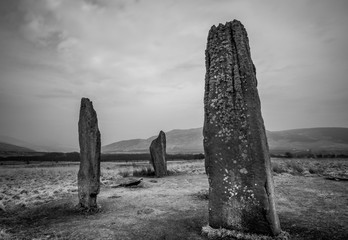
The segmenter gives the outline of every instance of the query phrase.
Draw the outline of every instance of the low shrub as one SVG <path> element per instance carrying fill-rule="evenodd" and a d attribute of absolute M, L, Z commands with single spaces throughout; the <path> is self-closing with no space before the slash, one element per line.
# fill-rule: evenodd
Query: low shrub
<path fill-rule="evenodd" d="M 175 175 L 179 173 L 180 173 L 180 172 L 174 169 L 170 169 L 172 170 L 167 170 L 167 174 L 168 176 Z"/>
<path fill-rule="evenodd" d="M 209 200 L 209 191 L 207 190 L 202 190 L 198 192 L 193 194 L 192 195 L 196 198 L 200 200 Z"/>
<path fill-rule="evenodd" d="M 310 172 L 308 173 L 315 174 L 323 174 L 324 170 L 324 168 L 319 166 L 310 166 L 308 170 Z"/>
<path fill-rule="evenodd" d="M 272 162 L 272 168 L 273 172 L 280 174 L 286 172 L 287 172 L 286 168 L 281 164 L 278 162 Z"/>
<path fill-rule="evenodd" d="M 119 173 L 118 171 L 118 175 L 123 176 L 121 177 L 126 177 L 130 176 L 130 173 L 127 171 L 120 171 Z"/>
<path fill-rule="evenodd" d="M 144 167 L 140 169 L 134 169 L 133 172 L 133 176 L 154 176 L 155 174 L 154 170 L 150 167 Z"/>
<path fill-rule="evenodd" d="M 294 161 L 288 161 L 286 164 L 287 168 L 293 170 L 294 173 L 302 174 L 303 173 L 305 169 L 304 168 L 301 164 L 301 163 Z"/>

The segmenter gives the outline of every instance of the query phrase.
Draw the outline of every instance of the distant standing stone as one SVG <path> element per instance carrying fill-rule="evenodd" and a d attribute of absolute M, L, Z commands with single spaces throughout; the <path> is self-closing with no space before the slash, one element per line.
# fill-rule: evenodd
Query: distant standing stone
<path fill-rule="evenodd" d="M 94 109 L 91 101 L 87 98 L 82 98 L 81 101 L 80 113 L 78 127 L 79 134 L 80 156 L 80 166 L 78 174 L 78 186 L 79 206 L 86 209 L 91 210 L 96 209 L 97 207 L 96 199 L 100 189 L 100 169 L 101 147 L 100 133 L 98 128 L 98 124 L 97 115 Z"/>
<path fill-rule="evenodd" d="M 160 130 L 159 136 L 155 139 L 152 142 L 150 146 L 151 162 L 154 168 L 156 178 L 157 177 L 162 177 L 166 175 L 167 175 L 167 165 L 165 156 L 166 154 L 166 137 L 164 132 Z"/>
<path fill-rule="evenodd" d="M 204 144 L 206 169 L 209 180 L 209 225 L 214 228 L 223 228 L 240 231 L 275 236 L 281 232 L 278 218 L 275 207 L 274 191 L 268 146 L 261 111 L 260 101 L 257 88 L 256 70 L 251 58 L 247 33 L 243 25 L 239 21 L 235 20 L 224 25 L 214 26 L 209 31 L 206 53 L 206 68 L 204 106 L 205 110 L 204 131 Z"/>

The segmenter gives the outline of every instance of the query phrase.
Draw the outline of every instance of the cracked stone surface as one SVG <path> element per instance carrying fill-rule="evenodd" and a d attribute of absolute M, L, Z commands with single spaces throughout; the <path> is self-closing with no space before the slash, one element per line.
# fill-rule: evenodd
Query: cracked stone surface
<path fill-rule="evenodd" d="M 204 134 L 205 165 L 210 187 L 209 192 L 209 225 L 214 228 L 223 228 L 241 231 L 275 236 L 281 232 L 278 218 L 275 207 L 274 191 L 268 146 L 257 87 L 256 70 L 251 58 L 248 36 L 244 27 L 239 21 L 235 20 L 224 25 L 213 26 L 209 31 L 206 52 L 206 68 L 204 106 L 205 114 L 203 134 Z"/>
<path fill-rule="evenodd" d="M 101 145 L 100 132 L 98 128 L 98 124 L 97 115 L 94 109 L 91 101 L 87 98 L 82 98 L 81 100 L 80 113 L 78 127 L 79 136 L 80 154 L 80 166 L 78 174 L 78 191 L 79 203 L 80 207 L 88 209 L 88 210 L 97 208 L 97 201 L 96 203 L 97 196 L 100 190 L 100 169 L 101 149 Z"/>

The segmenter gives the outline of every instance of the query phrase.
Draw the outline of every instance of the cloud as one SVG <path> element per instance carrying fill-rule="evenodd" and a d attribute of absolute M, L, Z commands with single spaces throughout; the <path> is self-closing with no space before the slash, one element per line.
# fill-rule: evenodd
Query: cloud
<path fill-rule="evenodd" d="M 66 120 L 59 123 L 72 131 L 63 134 L 64 130 L 60 130 L 61 139 L 68 138 L 76 144 L 76 137 L 69 136 L 76 126 L 72 122 L 77 120 L 78 102 L 82 96 L 89 97 L 95 104 L 104 132 L 104 139 L 109 142 L 132 137 L 147 137 L 157 131 L 160 126 L 165 129 L 197 127 L 203 123 L 203 99 L 205 67 L 204 52 L 209 28 L 214 24 L 238 19 L 242 21 L 248 31 L 252 56 L 257 69 L 258 86 L 267 123 L 271 130 L 296 127 L 305 119 L 321 118 L 325 109 L 318 106 L 334 106 L 338 122 L 347 119 L 344 109 L 347 68 L 347 3 L 343 1 L 295 1 L 289 2 L 270 0 L 261 3 L 253 1 L 220 1 L 202 0 L 190 1 L 156 0 L 137 1 L 121 0 L 110 1 L 102 0 L 15 0 L 0 2 L 0 82 L 7 99 L 13 100 L 18 106 L 25 102 L 26 109 L 37 112 L 32 129 L 44 127 L 49 130 L 58 122 L 51 116 L 55 113 Z M 13 105 L 7 100 L 0 107 L 12 117 L 21 115 L 19 110 L 12 114 Z M 1 130 L 16 128 L 9 120 Z M 317 115 L 307 113 L 309 107 L 319 109 Z M 30 136 L 44 137 L 44 130 L 40 132 Z M 299 117 L 295 125 L 291 116 Z M 22 114 L 23 122 L 28 117 Z M 328 117 L 322 122 L 329 122 Z"/>
<path fill-rule="evenodd" d="M 36 94 L 37 97 L 44 99 L 49 99 L 70 98 L 75 98 L 75 96 L 72 91 L 64 89 L 60 89 L 56 88 L 58 89 L 53 89 L 50 91 L 49 92 Z"/>
<path fill-rule="evenodd" d="M 181 63 L 177 65 L 173 68 L 172 68 L 175 72 L 176 70 L 183 71 L 190 70 L 198 68 L 202 68 L 203 63 L 198 63 L 184 62 L 186 63 Z"/>

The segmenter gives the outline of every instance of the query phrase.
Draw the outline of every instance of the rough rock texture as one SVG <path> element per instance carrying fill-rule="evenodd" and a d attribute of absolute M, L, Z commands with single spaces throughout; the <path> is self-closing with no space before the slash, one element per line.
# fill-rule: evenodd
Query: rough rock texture
<path fill-rule="evenodd" d="M 224 25 L 214 26 L 209 31 L 206 55 L 205 97 L 204 96 L 205 114 L 204 127 L 203 132 L 204 136 L 205 164 L 210 186 L 209 193 L 209 225 L 214 228 L 223 228 L 240 231 L 275 236 L 281 232 L 278 218 L 275 207 L 273 180 L 271 173 L 269 152 L 261 110 L 260 101 L 257 88 L 256 70 L 251 58 L 247 33 L 243 25 L 239 21 L 235 20 Z"/>
<path fill-rule="evenodd" d="M 162 177 L 166 175 L 167 175 L 167 165 L 165 157 L 166 153 L 166 137 L 164 132 L 160 130 L 159 136 L 155 139 L 152 142 L 150 146 L 151 162 L 154 168 L 156 178 L 157 177 Z"/>
<path fill-rule="evenodd" d="M 97 115 L 94 109 L 91 101 L 87 98 L 82 98 L 81 101 L 80 113 L 78 126 L 79 134 L 80 156 L 80 166 L 78 174 L 78 189 L 79 203 L 80 207 L 88 209 L 96 209 L 97 207 L 96 199 L 100 189 L 100 169 L 101 147 L 100 133 L 98 127 Z"/>

